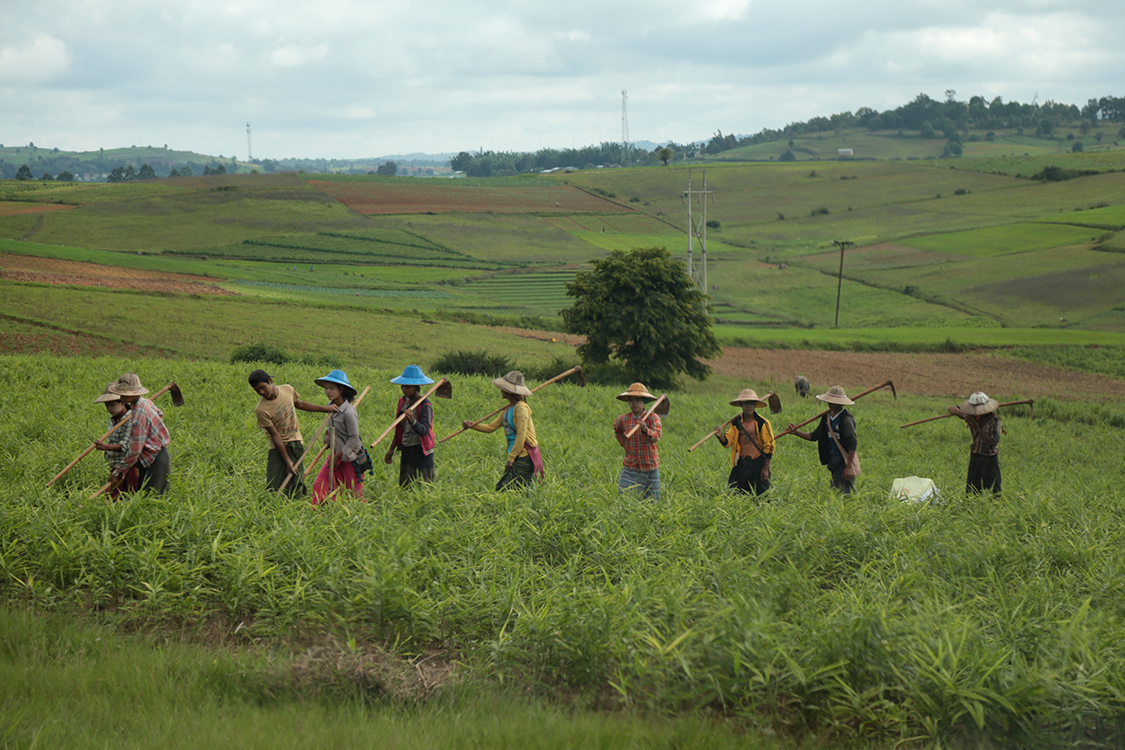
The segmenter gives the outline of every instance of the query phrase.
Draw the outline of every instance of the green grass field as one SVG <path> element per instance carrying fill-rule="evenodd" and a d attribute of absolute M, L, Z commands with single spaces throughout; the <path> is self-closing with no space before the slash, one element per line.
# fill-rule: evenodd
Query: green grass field
<path fill-rule="evenodd" d="M 716 396 L 677 394 L 661 440 L 663 499 L 656 505 L 617 495 L 620 452 L 608 428 L 623 408 L 612 387 L 556 385 L 532 397 L 549 479 L 528 496 L 491 491 L 504 454 L 499 436 L 463 435 L 438 448 L 438 482 L 417 492 L 397 489 L 392 468 L 379 464 L 365 486 L 365 503 L 342 501 L 321 509 L 269 495 L 262 487 L 266 441 L 253 422 L 254 395 L 243 381 L 249 365 L 116 358 L 59 360 L 42 356 L 0 358 L 0 373 L 53 400 L 52 410 L 23 409 L 28 392 L 11 388 L 0 394 L 5 421 L 0 450 L 15 458 L 0 467 L 0 593 L 8 607 L 81 616 L 108 627 L 244 648 L 243 658 L 217 653 L 201 677 L 193 657 L 160 650 L 179 683 L 180 718 L 218 700 L 241 723 L 262 693 L 288 707 L 287 658 L 257 666 L 252 657 L 276 649 L 305 656 L 301 693 L 316 712 L 320 697 L 394 705 L 394 683 L 363 656 L 384 653 L 384 664 L 456 661 L 464 686 L 479 696 L 504 684 L 582 709 L 709 717 L 742 732 L 884 747 L 937 741 L 954 746 L 1030 746 L 1047 741 L 1113 747 L 1122 732 L 1120 605 L 1125 579 L 1118 549 L 1123 472 L 1115 451 L 1125 416 L 1095 405 L 1039 403 L 1035 412 L 1007 411 L 1001 452 L 1005 491 L 999 499 L 962 496 L 969 436 L 955 419 L 903 430 L 898 425 L 944 411 L 945 400 L 875 393 L 855 405 L 865 469 L 854 498 L 833 494 L 811 444 L 779 438 L 769 504 L 725 492 L 729 453 L 716 444 L 686 449 L 733 410 Z M 93 455 L 50 490 L 44 482 L 103 429 L 104 411 L 90 400 L 122 368 L 135 369 L 148 385 L 176 378 L 188 404 L 163 407 L 173 439 L 173 480 L 169 495 L 112 503 L 84 499 L 104 480 L 105 468 Z M 142 658 L 74 632 L 48 640 L 27 622 L 5 615 L 3 643 L 38 643 L 41 686 L 67 677 L 53 650 L 67 652 L 76 686 L 105 662 L 101 689 L 71 691 L 67 717 L 100 710 L 124 683 L 157 708 L 168 704 L 160 669 L 140 668 L 144 679 L 125 681 L 109 663 Z M 8 730 L 24 739 L 102 736 L 101 722 L 50 721 L 56 690 L 27 691 L 26 651 L 0 647 Z M 377 369 L 348 364 L 351 382 L 373 388 L 359 412 L 366 437 L 389 421 L 398 389 L 388 381 L 408 358 L 399 356 Z M 487 378 L 456 377 L 454 399 L 435 405 L 439 436 L 495 407 L 497 395 Z M 930 476 L 942 490 L 940 503 L 908 505 L 887 496 L 893 477 Z M 314 401 L 317 369 L 288 364 L 273 373 Z M 164 738 L 166 724 L 138 720 L 115 726 L 129 737 Z M 787 400 L 774 425 L 814 415 L 817 404 Z M 305 644 L 330 645 L 337 644 L 310 660 Z M 186 721 L 176 732 L 220 731 Z M 417 710 L 447 706 L 440 694 Z M 762 392 L 789 384 L 751 381 Z"/>

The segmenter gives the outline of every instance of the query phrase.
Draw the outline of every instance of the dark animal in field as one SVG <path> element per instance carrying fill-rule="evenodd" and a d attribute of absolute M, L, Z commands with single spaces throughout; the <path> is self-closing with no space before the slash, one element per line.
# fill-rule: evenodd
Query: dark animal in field
<path fill-rule="evenodd" d="M 811 387 L 808 379 L 801 375 L 799 375 L 794 378 L 794 384 L 796 392 L 802 398 L 807 397 Z"/>

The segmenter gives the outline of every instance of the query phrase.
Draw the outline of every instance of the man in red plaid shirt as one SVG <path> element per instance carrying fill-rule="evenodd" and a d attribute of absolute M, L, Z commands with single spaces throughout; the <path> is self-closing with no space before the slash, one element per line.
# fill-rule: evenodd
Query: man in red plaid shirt
<path fill-rule="evenodd" d="M 617 396 L 618 400 L 627 401 L 632 412 L 617 417 L 614 426 L 615 436 L 625 451 L 624 465 L 618 483 L 620 493 L 628 490 L 640 492 L 642 497 L 650 497 L 656 502 L 660 498 L 659 460 L 657 446 L 661 433 L 660 417 L 654 413 L 643 419 L 646 401 L 657 398 L 648 392 L 643 383 L 636 382 L 630 385 L 627 391 Z M 625 434 L 638 424 L 638 430 L 630 437 L 626 439 Z"/>
<path fill-rule="evenodd" d="M 125 373 L 109 390 L 121 397 L 121 401 L 130 409 L 131 415 L 129 421 L 127 440 L 124 444 L 124 462 L 111 472 L 111 479 L 120 480 L 135 466 L 138 471 L 139 490 L 148 490 L 162 495 L 167 489 L 170 472 L 170 457 L 167 447 L 170 442 L 169 433 L 163 421 L 163 413 L 150 400 L 140 397 L 148 393 L 135 373 Z"/>

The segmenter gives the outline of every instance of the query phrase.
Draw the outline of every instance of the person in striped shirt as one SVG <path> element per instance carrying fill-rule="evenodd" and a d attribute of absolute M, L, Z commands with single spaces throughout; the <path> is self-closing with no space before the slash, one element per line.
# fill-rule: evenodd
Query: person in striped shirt
<path fill-rule="evenodd" d="M 123 463 L 111 472 L 111 478 L 122 481 L 131 469 L 136 467 L 138 474 L 138 489 L 164 495 L 168 487 L 171 465 L 168 449 L 170 442 L 169 432 L 163 421 L 163 412 L 150 400 L 142 397 L 149 392 L 135 373 L 124 373 L 110 389 L 129 410 L 128 440 L 123 445 L 125 453 Z"/>
<path fill-rule="evenodd" d="M 657 445 L 661 435 L 661 424 L 659 416 L 655 412 L 644 419 L 645 403 L 657 398 L 647 391 L 643 383 L 635 382 L 624 392 L 618 395 L 617 399 L 628 403 L 631 412 L 617 417 L 614 424 L 614 432 L 617 440 L 625 452 L 623 466 L 618 482 L 619 492 L 638 492 L 642 498 L 648 497 L 657 502 L 660 497 L 659 455 Z M 634 426 L 638 427 L 631 437 L 624 437 Z"/>

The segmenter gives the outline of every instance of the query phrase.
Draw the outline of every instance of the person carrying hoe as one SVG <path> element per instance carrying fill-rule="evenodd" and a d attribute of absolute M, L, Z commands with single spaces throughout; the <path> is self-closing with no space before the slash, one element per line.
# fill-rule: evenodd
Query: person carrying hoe
<path fill-rule="evenodd" d="M 625 451 L 624 463 L 618 482 L 619 492 L 633 491 L 638 492 L 642 498 L 648 497 L 657 502 L 660 498 L 659 455 L 657 445 L 661 435 L 661 420 L 655 412 L 644 419 L 645 402 L 655 400 L 655 396 L 648 392 L 644 384 L 636 381 L 626 391 L 618 395 L 617 399 L 628 403 L 631 412 L 616 417 L 613 429 L 616 439 Z M 637 430 L 627 439 L 626 434 L 636 426 Z"/>
<path fill-rule="evenodd" d="M 770 490 L 771 462 L 775 444 L 770 422 L 756 412 L 756 408 L 767 406 L 766 402 L 760 399 L 753 389 L 745 389 L 729 405 L 741 407 L 742 413 L 734 418 L 724 433 L 716 428 L 716 437 L 720 444 L 731 449 L 731 469 L 728 479 L 728 486 L 737 492 L 760 495 Z"/>
<path fill-rule="evenodd" d="M 830 472 L 832 486 L 844 494 L 850 494 L 854 488 L 855 478 L 845 476 L 848 460 L 848 454 L 852 454 L 857 450 L 856 420 L 845 407 L 853 404 L 841 386 L 836 385 L 823 394 L 815 396 L 829 405 L 828 413 L 822 416 L 817 428 L 811 432 L 798 431 L 795 424 L 791 423 L 787 426 L 788 431 L 807 441 L 817 441 L 820 461 Z"/>
<path fill-rule="evenodd" d="M 533 393 L 526 387 L 523 373 L 515 369 L 502 377 L 494 379 L 493 383 L 501 390 L 509 404 L 491 423 L 482 424 L 466 421 L 462 423 L 464 428 L 489 433 L 503 427 L 507 438 L 508 450 L 504 471 L 495 489 L 499 491 L 515 487 L 530 487 L 536 473 L 542 479 L 544 470 L 531 410 L 525 399 Z"/>
<path fill-rule="evenodd" d="M 271 447 L 268 453 L 266 475 L 268 488 L 277 492 L 291 474 L 292 478 L 286 486 L 286 493 L 293 497 L 303 497 L 306 491 L 303 468 L 299 462 L 304 453 L 303 439 L 300 430 L 296 410 L 323 413 L 336 413 L 339 409 L 333 404 L 322 406 L 302 401 L 294 387 L 288 384 L 275 385 L 272 377 L 265 370 L 257 369 L 250 373 L 248 380 L 250 387 L 261 397 L 255 408 L 256 424 L 267 433 Z"/>
<path fill-rule="evenodd" d="M 405 415 L 405 419 L 396 425 L 394 439 L 384 458 L 385 464 L 391 464 L 396 448 L 400 451 L 399 487 L 406 487 L 417 481 L 432 483 L 435 477 L 435 466 L 434 455 L 436 443 L 432 427 L 434 415 L 432 404 L 427 398 L 415 407 L 414 403 L 420 397 L 420 386 L 435 383 L 416 365 L 408 365 L 400 376 L 391 379 L 391 383 L 400 385 L 402 393 L 396 408 L 396 416 Z"/>
<path fill-rule="evenodd" d="M 117 395 L 130 413 L 126 440 L 122 445 L 124 457 L 120 465 L 112 470 L 111 478 L 120 482 L 124 481 L 129 471 L 135 467 L 138 475 L 138 490 L 149 490 L 156 494 L 164 494 L 168 487 L 171 467 L 169 450 L 170 438 L 169 432 L 163 421 L 163 413 L 152 401 L 141 397 L 149 392 L 141 383 L 139 376 L 132 372 L 124 374 L 109 388 L 110 392 Z"/>

